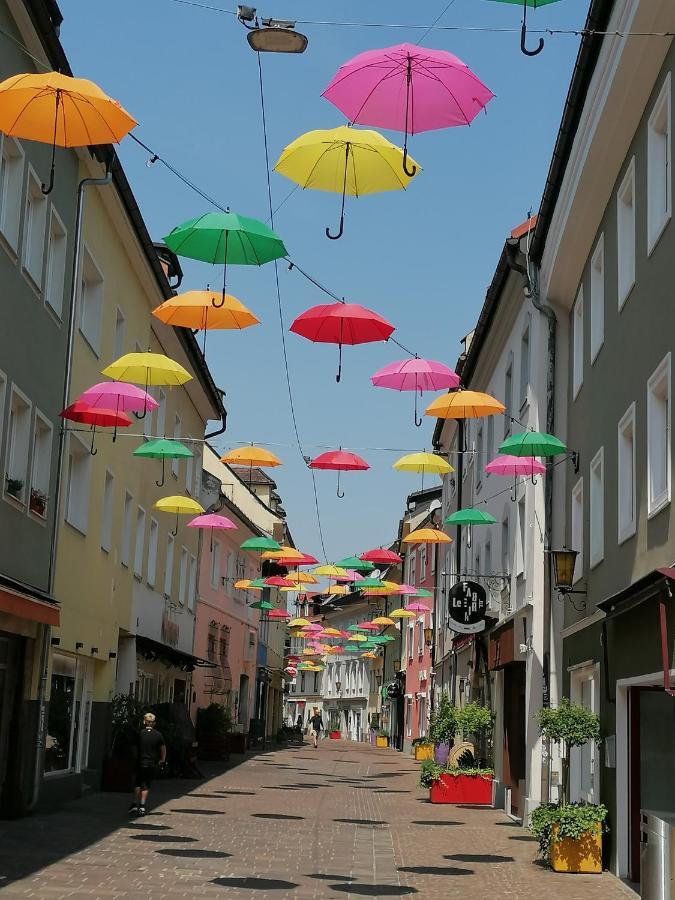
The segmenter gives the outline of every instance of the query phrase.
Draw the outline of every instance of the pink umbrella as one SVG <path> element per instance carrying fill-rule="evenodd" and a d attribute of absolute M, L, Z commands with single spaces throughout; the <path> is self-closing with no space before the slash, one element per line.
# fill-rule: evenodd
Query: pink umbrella
<path fill-rule="evenodd" d="M 370 631 L 380 631 L 380 626 L 376 625 L 369 621 L 365 622 L 357 623 L 357 627 L 360 629 Z"/>
<path fill-rule="evenodd" d="M 294 587 L 295 583 L 281 576 L 273 576 L 265 578 L 264 583 L 266 586 L 281 587 Z"/>
<path fill-rule="evenodd" d="M 347 471 L 364 471 L 370 468 L 369 464 L 362 458 L 353 452 L 345 451 L 341 448 L 338 450 L 325 452 L 313 459 L 308 463 L 308 467 L 312 469 L 333 470 L 338 472 L 337 481 L 337 494 L 338 498 L 344 497 L 344 493 L 340 493 L 340 472 Z"/>
<path fill-rule="evenodd" d="M 322 631 L 323 627 L 317 623 L 312 623 L 302 627 L 301 631 L 305 633 L 314 633 Z"/>
<path fill-rule="evenodd" d="M 346 583 L 357 582 L 363 579 L 364 576 L 359 573 L 355 570 L 347 569 L 346 572 L 347 572 L 346 576 L 337 577 L 335 580 L 339 583 Z"/>
<path fill-rule="evenodd" d="M 403 169 L 410 178 L 416 173 L 416 167 L 409 171 L 407 167 L 407 137 L 424 131 L 469 124 L 494 95 L 460 59 L 447 51 L 433 50 L 410 44 L 401 45 L 364 52 L 342 65 L 322 95 L 346 115 L 351 122 L 405 132 Z"/>
<path fill-rule="evenodd" d="M 424 391 L 437 391 L 457 388 L 460 384 L 460 378 L 453 370 L 441 363 L 433 360 L 423 359 L 416 356 L 411 359 L 394 362 L 377 371 L 371 378 L 373 385 L 400 391 L 415 391 L 415 397 L 414 422 L 419 427 L 422 423 L 422 417 L 418 422 L 417 413 L 417 391 L 421 396 Z"/>
<path fill-rule="evenodd" d="M 533 457 L 523 457 L 508 455 L 500 455 L 484 467 L 487 473 L 507 476 L 514 475 L 514 486 L 512 494 L 512 498 L 515 502 L 516 494 L 517 480 L 518 476 L 531 477 L 534 485 L 536 475 L 545 473 L 546 469 L 545 465 L 540 462 Z"/>
<path fill-rule="evenodd" d="M 116 411 L 142 413 L 138 418 L 145 418 L 146 413 L 155 409 L 159 406 L 158 402 L 146 391 L 135 385 L 123 382 L 111 381 L 98 383 L 84 391 L 80 398 L 90 406 L 116 410 Z"/>
<path fill-rule="evenodd" d="M 194 518 L 188 523 L 188 527 L 204 529 L 210 528 L 211 534 L 210 550 L 213 551 L 213 533 L 214 529 L 223 530 L 236 529 L 237 526 L 229 518 L 215 514 L 204 514 Z"/>
<path fill-rule="evenodd" d="M 416 594 L 418 589 L 412 585 L 406 584 L 400 584 L 398 593 L 402 595 L 412 595 Z"/>
<path fill-rule="evenodd" d="M 428 612 L 430 611 L 429 607 L 416 601 L 406 605 L 404 608 L 405 609 L 412 612 Z"/>

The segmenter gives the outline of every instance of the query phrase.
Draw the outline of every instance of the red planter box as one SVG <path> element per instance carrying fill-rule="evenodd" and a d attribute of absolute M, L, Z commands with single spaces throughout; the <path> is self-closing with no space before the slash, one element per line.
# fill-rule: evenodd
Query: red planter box
<path fill-rule="evenodd" d="M 431 803 L 460 804 L 486 806 L 492 806 L 492 791 L 493 775 L 482 776 L 442 774 L 439 779 L 433 783 L 430 789 L 430 799 Z"/>
<path fill-rule="evenodd" d="M 329 734 L 329 738 L 335 740 L 339 740 L 341 737 L 341 732 L 336 730 L 337 731 L 331 731 Z"/>

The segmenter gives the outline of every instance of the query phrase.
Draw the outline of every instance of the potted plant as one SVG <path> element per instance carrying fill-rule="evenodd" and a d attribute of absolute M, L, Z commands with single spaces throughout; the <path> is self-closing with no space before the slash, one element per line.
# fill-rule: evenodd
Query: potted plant
<path fill-rule="evenodd" d="M 428 760 L 433 759 L 434 753 L 434 744 L 426 737 L 418 737 L 413 740 L 412 745 L 413 756 L 416 761 Z"/>
<path fill-rule="evenodd" d="M 380 729 L 377 734 L 376 741 L 376 746 L 382 748 L 388 747 L 389 743 L 389 736 L 387 731 Z"/>
<path fill-rule="evenodd" d="M 434 745 L 434 760 L 443 767 L 447 762 L 449 751 L 457 729 L 457 713 L 446 692 L 441 692 L 438 703 L 430 719 L 429 732 L 429 739 Z"/>
<path fill-rule="evenodd" d="M 341 733 L 339 729 L 335 728 L 329 731 L 329 739 L 337 740 L 341 739 Z"/>
<path fill-rule="evenodd" d="M 223 705 L 212 703 L 207 707 L 198 709 L 196 726 L 199 758 L 205 760 L 222 760 L 228 757 L 228 745 L 227 736 L 231 731 L 232 723 L 229 711 Z"/>
<path fill-rule="evenodd" d="M 600 874 L 602 870 L 602 834 L 607 813 L 607 808 L 603 804 L 569 803 L 569 754 L 572 747 L 580 747 L 591 741 L 600 741 L 600 725 L 598 716 L 581 705 L 573 704 L 564 697 L 557 708 L 542 708 L 536 716 L 542 736 L 558 744 L 561 749 L 561 785 L 558 804 L 541 806 L 530 815 L 530 830 L 538 838 L 541 854 L 555 871 Z"/>
<path fill-rule="evenodd" d="M 429 798 L 432 803 L 474 805 L 479 806 L 492 806 L 494 769 L 485 767 L 441 765 L 433 760 L 425 760 L 422 764 L 419 782 L 420 786 L 429 789 Z"/>
<path fill-rule="evenodd" d="M 24 484 L 24 480 L 12 477 L 8 474 L 6 474 L 6 493 L 20 501 L 22 500 L 22 495 Z"/>
<path fill-rule="evenodd" d="M 45 516 L 46 507 L 48 498 L 46 493 L 33 487 L 30 492 L 29 507 L 31 512 L 41 517 Z"/>

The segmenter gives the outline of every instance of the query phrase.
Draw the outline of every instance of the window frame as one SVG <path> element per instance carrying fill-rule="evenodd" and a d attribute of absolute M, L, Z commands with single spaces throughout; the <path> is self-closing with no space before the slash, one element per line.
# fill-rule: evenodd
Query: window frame
<path fill-rule="evenodd" d="M 617 427 L 617 485 L 618 489 L 617 504 L 617 541 L 619 545 L 634 536 L 637 530 L 636 489 L 636 405 L 635 400 L 628 408 L 620 420 Z M 621 500 L 621 488 L 624 483 L 622 463 L 622 442 L 629 425 L 632 431 L 631 450 L 631 466 L 632 470 L 631 485 L 631 508 L 632 514 L 630 520 L 626 523 L 622 522 L 621 511 L 622 507 Z"/>
<path fill-rule="evenodd" d="M 647 211 L 647 256 L 650 257 L 660 240 L 672 216 L 672 148 L 671 75 L 668 71 L 658 96 L 653 105 L 647 124 L 647 189 L 646 193 Z M 654 221 L 653 193 L 658 185 L 655 173 L 655 162 L 654 157 L 656 150 L 655 138 L 656 134 L 665 134 L 665 194 L 666 202 L 662 217 L 658 221 Z M 657 122 L 665 112 L 666 117 L 666 132 L 657 131 Z M 660 172 L 658 181 L 661 180 L 662 172 Z"/>
<path fill-rule="evenodd" d="M 604 317 L 605 295 L 605 264 L 604 235 L 603 231 L 597 243 L 591 258 L 590 269 L 590 358 L 591 365 L 594 364 L 604 344 Z"/>
<path fill-rule="evenodd" d="M 9 383 L 9 402 L 7 410 L 7 433 L 5 441 L 4 471 L 1 473 L 3 498 L 11 504 L 17 504 L 25 508 L 28 506 L 30 461 L 32 466 L 31 453 L 31 445 L 33 421 L 33 404 L 29 397 L 14 383 Z M 9 471 L 14 455 L 14 433 L 12 429 L 13 415 L 12 417 L 13 399 L 16 395 L 25 409 L 24 415 L 27 421 L 27 426 L 25 430 L 25 447 L 23 451 L 17 449 L 16 454 L 23 459 L 23 467 L 21 471 Z M 21 497 L 16 497 L 7 491 L 7 476 L 23 482 Z"/>
<path fill-rule="evenodd" d="M 577 555 L 572 580 L 573 585 L 577 583 L 583 576 L 584 568 L 584 490 L 583 477 L 580 477 L 572 488 L 571 495 L 570 539 L 571 549 L 577 550 Z M 579 538 L 578 542 L 580 546 L 576 548 L 577 539 L 575 521 L 575 510 L 579 511 L 578 524 Z"/>
<path fill-rule="evenodd" d="M 122 510 L 122 529 L 120 543 L 120 562 L 123 567 L 130 568 L 131 540 L 134 498 L 130 491 L 125 488 Z"/>
<path fill-rule="evenodd" d="M 647 383 L 647 496 L 648 518 L 651 518 L 661 512 L 671 502 L 671 471 L 672 467 L 671 434 L 671 356 L 669 351 L 651 375 Z M 652 454 L 652 440 L 653 417 L 652 413 L 655 394 L 654 390 L 664 378 L 667 387 L 665 441 L 665 479 L 666 483 L 664 491 L 657 497 L 652 497 L 651 488 Z"/>
<path fill-rule="evenodd" d="M 146 582 L 148 586 L 154 588 L 156 583 L 158 548 L 159 528 L 159 521 L 151 516 L 150 521 L 148 544 L 148 552 L 146 578 Z"/>
<path fill-rule="evenodd" d="M 47 513 L 49 497 L 49 492 L 51 485 L 53 446 L 53 437 L 54 429 L 52 424 L 36 406 L 33 422 L 31 449 L 30 480 L 28 487 L 27 503 L 29 514 L 36 517 L 40 521 L 45 522 L 47 518 Z M 37 443 L 39 422 L 49 434 L 47 457 L 47 465 L 46 482 L 44 486 L 35 483 L 40 480 L 40 473 L 36 473 L 36 465 L 39 460 Z M 33 490 L 40 491 L 46 495 L 45 511 L 42 515 L 31 508 L 31 499 Z"/>
<path fill-rule="evenodd" d="M 528 404 L 529 400 L 531 373 L 531 357 L 532 323 L 530 314 L 528 313 L 525 318 L 525 323 L 521 331 L 520 348 L 519 387 L 519 394 L 520 412 L 523 413 Z"/>
<path fill-rule="evenodd" d="M 20 247 L 23 216 L 23 197 L 26 163 L 25 151 L 18 140 L 10 136 L 0 133 L 0 169 L 4 168 L 2 164 L 4 160 L 10 157 L 14 160 L 18 160 L 18 169 L 15 175 L 15 180 L 14 188 L 18 187 L 13 198 L 15 218 L 13 231 L 9 231 L 5 226 L 6 196 L 0 204 L 0 243 L 4 246 L 13 262 L 18 260 Z M 8 146 L 13 146 L 13 152 L 5 152 Z M 0 182 L 0 189 L 2 189 L 2 182 Z"/>
<path fill-rule="evenodd" d="M 78 330 L 85 342 L 97 359 L 101 357 L 101 338 L 103 327 L 103 313 L 105 306 L 105 279 L 100 267 L 87 244 L 83 244 L 77 288 L 78 306 Z M 98 329 L 96 335 L 90 334 L 85 330 L 83 318 L 85 310 L 83 289 L 85 277 L 85 266 L 88 262 L 95 269 L 98 276 L 97 282 L 100 286 L 101 293 L 98 310 Z"/>
<path fill-rule="evenodd" d="M 572 308 L 572 399 L 576 399 L 583 385 L 584 377 L 584 300 L 583 284 L 581 285 Z"/>
<path fill-rule="evenodd" d="M 597 567 L 605 558 L 604 536 L 604 521 L 605 491 L 604 468 L 604 447 L 600 447 L 590 463 L 589 474 L 589 569 Z M 594 521 L 595 503 L 600 501 L 599 514 L 599 522 L 600 544 L 594 544 L 593 536 L 598 529 Z M 600 486 L 599 499 L 596 495 L 595 486 L 597 482 L 595 472 L 599 467 L 600 473 L 599 482 Z"/>
<path fill-rule="evenodd" d="M 112 547 L 112 540 L 114 509 L 115 481 L 115 476 L 113 471 L 106 467 L 103 480 L 103 491 L 101 509 L 101 526 L 100 547 L 104 552 L 109 553 Z M 107 486 L 110 481 L 111 486 L 110 499 L 109 505 L 107 499 Z"/>
<path fill-rule="evenodd" d="M 83 459 L 88 465 L 88 481 L 86 511 L 83 521 L 76 521 L 70 510 L 71 490 L 72 479 L 70 469 L 67 474 L 66 501 L 64 505 L 64 520 L 73 528 L 81 534 L 86 536 L 88 532 L 89 510 L 89 503 L 91 492 L 91 462 L 92 458 L 87 445 L 79 436 L 71 431 L 68 436 L 68 442 L 67 459 L 69 460 L 72 454 L 72 443 L 76 442 L 82 450 L 77 455 Z"/>
<path fill-rule="evenodd" d="M 145 538 L 147 517 L 145 509 L 139 505 L 136 514 L 136 529 L 134 539 L 134 549 L 133 574 L 138 580 L 142 579 L 144 568 L 145 546 Z"/>
<path fill-rule="evenodd" d="M 49 203 L 46 196 L 42 193 L 41 182 L 34 168 L 29 161 L 28 172 L 23 199 L 23 221 L 21 255 L 21 269 L 24 276 L 35 290 L 42 296 L 44 285 L 46 249 L 46 240 L 48 219 Z M 39 202 L 40 216 L 44 219 L 42 223 L 41 250 L 39 266 L 39 273 L 33 271 L 30 257 L 32 249 L 32 240 L 34 236 L 30 227 L 33 218 L 29 214 L 29 203 L 31 199 Z"/>
<path fill-rule="evenodd" d="M 621 312 L 632 291 L 635 284 L 636 252 L 636 213 L 635 209 L 636 195 L 635 168 L 635 155 L 630 161 L 616 195 L 617 207 L 617 297 L 618 311 Z M 629 256 L 630 264 L 627 268 L 621 266 L 625 256 L 624 251 L 628 243 L 630 238 L 630 252 Z M 622 210 L 631 209 L 630 219 L 622 215 Z M 630 204 L 627 204 L 624 198 L 630 192 Z"/>

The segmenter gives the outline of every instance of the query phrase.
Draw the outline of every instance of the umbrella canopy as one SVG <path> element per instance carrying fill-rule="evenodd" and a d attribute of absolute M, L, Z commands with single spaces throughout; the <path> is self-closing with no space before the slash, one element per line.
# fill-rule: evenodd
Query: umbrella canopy
<path fill-rule="evenodd" d="M 262 591 L 265 587 L 264 578 L 258 578 L 251 581 L 249 587 L 250 590 L 258 590 Z"/>
<path fill-rule="evenodd" d="M 291 581 L 281 576 L 271 576 L 264 579 L 265 586 L 280 587 L 294 587 L 294 583 Z"/>
<path fill-rule="evenodd" d="M 250 579 L 240 579 L 234 583 L 234 588 L 238 590 L 244 590 L 249 588 L 252 583 Z"/>
<path fill-rule="evenodd" d="M 328 595 L 335 596 L 343 596 L 347 595 L 351 592 L 349 588 L 345 585 L 339 584 L 329 586 L 326 592 Z"/>
<path fill-rule="evenodd" d="M 459 419 L 474 418 L 497 414 L 505 411 L 504 405 L 494 398 L 484 393 L 466 390 L 462 390 L 449 393 L 435 399 L 425 410 L 425 415 L 443 419 Z"/>
<path fill-rule="evenodd" d="M 315 576 L 333 578 L 344 576 L 346 574 L 346 570 L 336 565 L 330 564 L 322 565 L 316 568 L 312 573 Z"/>
<path fill-rule="evenodd" d="M 269 612 L 269 619 L 290 619 L 290 614 L 286 611 L 282 609 L 274 609 Z"/>
<path fill-rule="evenodd" d="M 436 529 L 430 528 L 422 528 L 413 531 L 401 540 L 404 543 L 429 543 L 434 544 L 445 543 L 449 543 L 453 540 L 449 536 Z"/>
<path fill-rule="evenodd" d="M 300 553 L 300 556 L 295 558 L 292 564 L 297 566 L 316 565 L 319 561 L 317 558 L 309 554 L 304 553 Z"/>
<path fill-rule="evenodd" d="M 467 508 L 458 510 L 450 515 L 445 520 L 445 524 L 452 525 L 466 525 L 495 524 L 496 520 L 494 516 L 486 512 L 472 508 Z"/>
<path fill-rule="evenodd" d="M 433 593 L 426 589 L 422 588 L 418 588 L 415 592 L 414 596 L 421 598 L 433 598 Z"/>
<path fill-rule="evenodd" d="M 327 637 L 341 637 L 342 635 L 341 631 L 337 629 L 332 627 L 328 627 L 323 630 L 323 635 Z"/>
<path fill-rule="evenodd" d="M 534 476 L 538 474 L 543 474 L 546 470 L 545 465 L 532 457 L 527 456 L 501 455 L 497 457 L 485 467 L 485 471 L 494 474 L 508 476 Z"/>
<path fill-rule="evenodd" d="M 342 205 L 339 231 L 334 236 L 327 227 L 326 236 L 333 239 L 341 238 L 344 228 L 345 195 L 358 197 L 366 194 L 405 189 L 412 177 L 402 169 L 403 151 L 375 131 L 354 129 L 347 126 L 340 126 L 334 129 L 310 131 L 300 136 L 285 148 L 275 166 L 275 170 L 303 188 L 342 194 Z"/>
<path fill-rule="evenodd" d="M 416 595 L 417 588 L 409 584 L 400 584 L 398 593 L 402 595 Z"/>
<path fill-rule="evenodd" d="M 417 602 L 412 602 L 407 604 L 404 608 L 410 611 L 415 612 L 423 612 L 425 613 L 430 611 L 429 607 L 421 603 Z"/>
<path fill-rule="evenodd" d="M 273 604 L 269 603 L 270 602 L 264 600 L 260 600 L 250 604 L 250 608 L 258 609 L 263 611 L 268 610 L 273 610 L 274 608 Z"/>
<path fill-rule="evenodd" d="M 240 549 L 252 551 L 275 551 L 280 549 L 280 545 L 271 538 L 262 536 L 264 537 L 253 537 L 246 540 L 240 545 Z"/>
<path fill-rule="evenodd" d="M 59 413 L 60 417 L 72 421 L 92 426 L 92 436 L 90 452 L 93 457 L 98 452 L 94 447 L 96 427 L 114 427 L 116 436 L 117 427 L 129 427 L 133 422 L 125 412 L 91 406 L 80 399 L 71 404 Z"/>
<path fill-rule="evenodd" d="M 165 482 L 165 459 L 169 458 L 174 459 L 187 458 L 191 458 L 193 455 L 192 451 L 179 441 L 164 439 L 155 439 L 147 442 L 136 448 L 133 452 L 134 456 L 149 458 L 158 458 L 162 460 L 161 473 L 161 479 L 155 483 L 158 487 L 162 487 Z M 126 387 L 133 387 L 131 384 Z"/>
<path fill-rule="evenodd" d="M 370 650 L 367 651 L 361 654 L 362 659 L 363 658 L 372 659 L 376 659 L 378 658 L 378 654 Z"/>
<path fill-rule="evenodd" d="M 534 431 L 528 431 L 512 435 L 499 446 L 499 453 L 522 457 L 529 456 L 550 457 L 567 453 L 567 448 L 563 442 L 553 435 Z"/>
<path fill-rule="evenodd" d="M 520 44 L 521 50 L 526 56 L 536 56 L 543 50 L 544 44 L 544 39 L 540 37 L 537 47 L 532 50 L 527 49 L 526 45 L 527 27 L 527 7 L 536 9 L 550 4 L 558 0 L 497 0 L 497 2 L 503 2 L 521 6 L 523 10 L 523 14 L 521 28 L 521 40 Z"/>
<path fill-rule="evenodd" d="M 366 552 L 360 555 L 361 560 L 369 561 L 377 565 L 394 565 L 403 561 L 401 556 L 393 551 L 380 547 Z"/>
<path fill-rule="evenodd" d="M 261 555 L 261 559 L 272 560 L 281 565 L 297 565 L 299 560 L 303 558 L 304 554 L 292 547 L 284 545 L 281 545 L 278 550 L 270 550 L 266 551 Z"/>
<path fill-rule="evenodd" d="M 345 115 L 350 122 L 405 132 L 403 165 L 407 174 L 414 175 L 416 170 L 407 168 L 407 137 L 424 131 L 469 124 L 494 95 L 459 58 L 448 52 L 405 43 L 396 46 L 364 52 L 343 64 L 322 94 Z"/>
<path fill-rule="evenodd" d="M 203 354 L 206 349 L 206 331 L 215 329 L 228 330 L 241 330 L 259 324 L 257 317 L 235 297 L 229 294 L 224 295 L 209 290 L 201 291 L 194 290 L 172 297 L 153 310 L 153 315 L 165 324 L 177 327 L 183 327 L 204 331 Z"/>
<path fill-rule="evenodd" d="M 364 471 L 370 468 L 369 464 L 357 454 L 340 449 L 335 451 L 328 451 L 321 454 L 309 462 L 308 466 L 312 469 L 331 470 L 338 472 L 337 481 L 337 494 L 338 498 L 344 497 L 344 492 L 340 492 L 340 473 L 346 471 Z"/>
<path fill-rule="evenodd" d="M 357 623 L 357 627 L 362 630 L 367 631 L 379 631 L 379 626 L 369 621 Z"/>
<path fill-rule="evenodd" d="M 213 553 L 213 534 L 214 530 L 229 530 L 238 528 L 233 521 L 226 517 L 216 514 L 204 514 L 188 522 L 188 527 L 202 529 L 210 529 L 210 549 Z"/>
<path fill-rule="evenodd" d="M 295 584 L 317 584 L 318 582 L 314 576 L 306 572 L 300 572 L 299 571 L 290 573 L 286 576 L 286 580 L 290 581 Z"/>
<path fill-rule="evenodd" d="M 337 344 L 339 349 L 339 364 L 336 381 L 340 382 L 341 372 L 342 346 L 360 344 L 388 340 L 395 329 L 390 323 L 376 313 L 360 305 L 338 301 L 331 304 L 321 304 L 308 309 L 295 319 L 290 327 L 290 331 L 313 342 Z"/>
<path fill-rule="evenodd" d="M 374 565 L 367 561 L 362 560 L 358 557 L 354 556 L 350 556 L 338 561 L 336 565 L 355 572 L 363 571 L 364 572 L 369 572 L 374 569 Z"/>
<path fill-rule="evenodd" d="M 153 505 L 156 509 L 176 515 L 176 523 L 175 528 L 172 534 L 177 536 L 178 528 L 178 516 L 182 514 L 194 514 L 205 513 L 203 508 L 196 500 L 178 495 L 162 498 Z"/>
<path fill-rule="evenodd" d="M 391 618 L 383 616 L 378 616 L 372 620 L 372 624 L 381 627 L 386 627 L 396 624 Z"/>
<path fill-rule="evenodd" d="M 126 354 L 102 370 L 102 374 L 118 381 L 143 384 L 146 388 L 151 385 L 162 385 L 177 386 L 183 384 L 192 379 L 192 375 L 177 362 L 161 354 L 145 351 Z"/>
<path fill-rule="evenodd" d="M 392 464 L 395 470 L 425 474 L 445 474 L 454 471 L 454 468 L 442 457 L 432 453 L 422 452 L 418 452 L 405 455 Z"/>
<path fill-rule="evenodd" d="M 404 609 L 397 609 L 392 611 L 388 616 L 393 619 L 414 618 L 417 616 L 414 612 Z"/>
<path fill-rule="evenodd" d="M 80 395 L 79 399 L 92 407 L 101 407 L 126 412 L 139 412 L 147 410 L 152 411 L 160 405 L 150 394 L 133 384 L 117 381 L 108 381 L 95 384 Z"/>
<path fill-rule="evenodd" d="M 453 370 L 438 361 L 416 357 L 395 362 L 388 365 L 377 371 L 371 378 L 373 385 L 400 391 L 414 391 L 414 423 L 419 427 L 423 420 L 417 416 L 417 393 L 421 396 L 424 391 L 435 391 L 458 388 L 460 384 L 460 378 Z"/>
<path fill-rule="evenodd" d="M 361 575 L 359 572 L 352 569 L 346 569 L 346 576 L 341 576 L 336 580 L 339 582 L 345 582 L 352 583 L 357 582 L 363 579 L 364 575 Z M 365 574 L 369 574 L 368 572 Z"/>
<path fill-rule="evenodd" d="M 287 623 L 289 627 L 296 628 L 300 628 L 310 624 L 309 620 L 302 618 L 294 618 Z"/>
<path fill-rule="evenodd" d="M 365 577 L 355 585 L 355 589 L 359 590 L 369 590 L 379 588 L 387 589 L 387 586 L 385 582 L 377 578 Z"/>
<path fill-rule="evenodd" d="M 277 467 L 282 465 L 281 461 L 275 454 L 268 450 L 251 445 L 248 445 L 243 447 L 230 450 L 222 456 L 220 461 L 229 465 L 254 467 L 259 468 L 270 468 Z"/>
<path fill-rule="evenodd" d="M 137 123 L 119 103 L 105 94 L 97 84 L 85 79 L 75 78 L 56 72 L 17 74 L 0 83 L 0 131 L 11 136 L 52 145 L 50 184 L 43 186 L 43 193 L 50 193 L 54 185 L 55 147 L 82 147 L 105 144 L 118 143 Z"/>
<path fill-rule="evenodd" d="M 358 633 L 354 633 L 349 640 L 353 643 L 365 642 L 367 639 L 365 635 Z"/>

